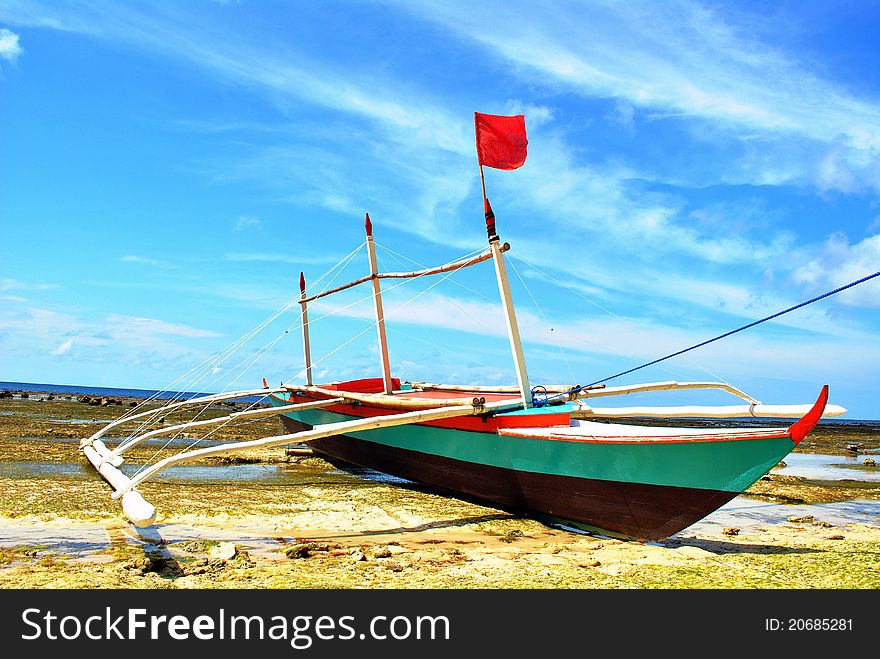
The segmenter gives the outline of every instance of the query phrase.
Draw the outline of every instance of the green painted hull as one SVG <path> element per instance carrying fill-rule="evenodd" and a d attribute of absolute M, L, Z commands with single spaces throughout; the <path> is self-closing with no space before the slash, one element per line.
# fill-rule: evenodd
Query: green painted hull
<path fill-rule="evenodd" d="M 627 439 L 595 438 L 586 434 L 570 435 L 552 429 L 569 417 L 566 405 L 497 414 L 492 424 L 477 417 L 380 428 L 312 440 L 309 445 L 319 454 L 334 460 L 359 465 L 448 491 L 454 495 L 488 502 L 500 507 L 562 520 L 615 535 L 651 540 L 661 539 L 679 532 L 731 500 L 765 474 L 794 448 L 794 426 L 786 431 L 717 436 L 706 433 L 693 437 L 634 436 Z M 304 409 L 280 417 L 287 432 L 391 412 L 384 408 L 343 405 L 341 409 Z M 289 402 L 273 397 L 276 407 Z"/>
<path fill-rule="evenodd" d="M 407 425 L 351 433 L 352 437 L 377 444 L 455 460 L 516 471 L 598 480 L 723 491 L 739 493 L 748 488 L 782 459 L 795 447 L 788 437 L 761 439 L 684 442 L 575 442 L 474 432 L 420 425 Z M 357 417 L 321 410 L 307 410 L 290 417 L 309 426 L 351 420 Z"/>

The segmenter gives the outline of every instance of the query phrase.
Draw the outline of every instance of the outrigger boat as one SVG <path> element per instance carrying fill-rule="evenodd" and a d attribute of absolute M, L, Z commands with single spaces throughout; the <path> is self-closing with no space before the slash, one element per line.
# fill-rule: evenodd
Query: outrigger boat
<path fill-rule="evenodd" d="M 511 247 L 500 240 L 482 182 L 489 244 L 481 254 L 436 267 L 410 272 L 379 272 L 369 213 L 365 225 L 370 274 L 343 285 L 310 295 L 301 273 L 299 295 L 306 382 L 244 390 L 175 401 L 157 410 L 134 413 L 116 420 L 81 442 L 82 451 L 110 485 L 129 519 L 141 528 L 155 523 L 156 509 L 137 491 L 137 486 L 171 466 L 208 457 L 259 448 L 307 443 L 317 455 L 387 473 L 451 493 L 614 535 L 649 540 L 663 539 L 686 528 L 743 492 L 793 450 L 822 418 L 846 413 L 844 408 L 828 404 L 828 387 L 824 385 L 814 405 L 767 405 L 724 382 L 658 382 L 614 387 L 599 383 L 585 387 L 565 385 L 531 387 L 503 256 Z M 383 279 L 427 277 L 472 266 L 493 260 L 518 385 L 505 387 L 442 384 L 401 380 L 391 374 L 380 283 Z M 313 384 L 307 305 L 315 300 L 368 282 L 372 287 L 381 369 L 379 377 L 321 384 Z M 276 436 L 191 449 L 161 460 L 130 477 L 121 470 L 126 452 L 150 439 L 186 429 L 278 414 L 285 433 Z M 648 391 L 718 389 L 743 399 L 737 406 L 594 407 L 594 399 Z M 247 396 L 268 396 L 272 406 L 167 427 L 151 428 L 151 423 L 173 409 L 209 404 Z M 799 419 L 781 427 L 686 427 L 627 424 L 619 419 L 681 417 Z M 101 438 L 120 424 L 146 419 L 145 429 L 110 449 Z"/>

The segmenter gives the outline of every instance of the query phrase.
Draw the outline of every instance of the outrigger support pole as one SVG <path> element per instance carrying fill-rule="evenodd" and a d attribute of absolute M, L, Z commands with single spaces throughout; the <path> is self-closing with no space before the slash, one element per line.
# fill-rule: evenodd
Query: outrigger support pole
<path fill-rule="evenodd" d="M 455 417 L 492 413 L 518 406 L 520 401 L 498 401 L 486 403 L 484 398 L 474 398 L 470 404 L 449 406 L 369 417 L 316 425 L 310 429 L 284 435 L 273 436 L 260 439 L 208 447 L 187 451 L 161 460 L 128 479 L 118 487 L 111 482 L 115 490 L 111 499 L 125 499 L 139 483 L 156 475 L 170 466 L 214 455 L 227 454 L 255 448 L 265 448 L 292 443 L 305 443 L 333 435 L 341 435 L 356 432 L 363 432 L 385 427 L 405 425 Z M 104 465 L 115 469 L 109 463 Z"/>
<path fill-rule="evenodd" d="M 284 387 L 274 389 L 266 387 L 259 389 L 243 390 L 196 397 L 172 403 L 159 408 L 152 409 L 132 415 L 123 416 L 108 424 L 88 438 L 84 439 L 80 442 L 80 449 L 93 443 L 113 428 L 140 418 L 152 416 L 159 416 L 173 409 L 194 405 L 199 405 L 249 396 L 264 395 L 275 393 L 282 393 L 286 391 Z"/>
<path fill-rule="evenodd" d="M 155 437 L 172 435 L 174 433 L 191 428 L 215 425 L 224 425 L 232 421 L 243 419 L 252 419 L 275 416 L 294 411 L 300 411 L 310 409 L 318 409 L 345 402 L 345 397 L 336 397 L 317 401 L 266 408 L 260 408 L 233 413 L 224 416 L 178 424 L 149 431 L 145 433 L 134 437 L 122 443 L 107 456 L 112 463 L 117 456 L 121 456 L 137 445 Z"/>

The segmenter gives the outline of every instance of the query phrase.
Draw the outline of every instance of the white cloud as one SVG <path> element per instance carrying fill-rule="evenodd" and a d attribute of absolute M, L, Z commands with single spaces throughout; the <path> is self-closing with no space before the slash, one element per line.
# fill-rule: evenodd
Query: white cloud
<path fill-rule="evenodd" d="M 510 99 L 505 105 L 505 112 L 510 115 L 519 114 L 525 115 L 528 123 L 527 130 L 540 127 L 551 122 L 554 118 L 554 109 L 548 106 L 529 104 L 517 99 Z"/>
<path fill-rule="evenodd" d="M 44 290 L 55 289 L 59 287 L 57 284 L 49 283 L 40 283 L 24 282 L 11 278 L 0 278 L 0 291 L 13 290 Z"/>
<path fill-rule="evenodd" d="M 806 284 L 814 290 L 837 288 L 877 272 L 880 267 L 880 234 L 870 236 L 852 245 L 843 233 L 835 233 L 828 237 L 819 254 L 805 263 L 793 272 L 792 277 L 797 282 Z M 880 308 L 880 282 L 877 278 L 859 285 L 838 295 L 840 302 L 847 305 L 874 308 Z"/>
<path fill-rule="evenodd" d="M 819 381 L 829 378 L 829 372 L 866 373 L 880 360 L 880 346 L 871 332 L 850 332 L 845 341 L 835 336 L 809 335 L 792 323 L 791 328 L 774 324 L 739 334 L 664 363 L 646 375 L 632 375 L 630 381 L 656 378 L 658 373 L 673 373 L 681 379 L 706 379 L 705 374 L 716 380 L 716 371 L 735 379 L 763 378 L 772 379 L 790 375 L 796 363 L 798 377 Z M 529 360 L 550 355 L 546 348 L 562 349 L 572 364 L 579 364 L 578 372 L 584 372 L 584 365 L 597 379 L 613 372 L 607 364 L 637 365 L 696 344 L 721 333 L 715 325 L 675 327 L 647 318 L 623 317 L 546 317 L 520 307 L 516 313 Z M 507 333 L 500 304 L 450 298 L 444 295 L 429 293 L 410 302 L 401 301 L 396 295 L 385 295 L 386 318 L 393 332 L 402 325 L 430 327 L 434 336 L 441 330 L 454 330 L 498 339 L 499 349 L 491 361 L 498 361 L 492 371 L 497 372 L 499 364 L 506 366 Z M 368 301 L 346 308 L 345 303 L 334 304 L 325 301 L 314 306 L 322 313 L 333 310 L 334 314 L 371 321 L 373 311 Z M 444 352 L 444 359 L 460 360 L 455 348 Z M 567 380 L 569 376 L 556 374 L 556 379 Z M 484 381 L 499 382 L 497 376 Z M 816 354 L 824 355 L 822 360 L 816 360 Z"/>
<path fill-rule="evenodd" d="M 0 58 L 4 59 L 12 63 L 16 62 L 18 58 L 24 52 L 19 43 L 19 35 L 5 28 L 0 28 Z"/>
<path fill-rule="evenodd" d="M 125 336 L 135 340 L 148 337 L 167 336 L 180 336 L 194 338 L 216 337 L 221 335 L 209 330 L 205 330 L 145 317 L 128 316 L 112 314 L 106 317 L 106 328 L 113 336 Z"/>
<path fill-rule="evenodd" d="M 382 78 L 382 72 L 373 70 L 361 73 L 351 69 L 335 70 L 291 47 L 290 42 L 247 42 L 244 34 L 233 27 L 224 27 L 202 15 L 195 17 L 180 7 L 160 12 L 143 11 L 117 3 L 99 7 L 27 6 L 8 13 L 19 23 L 85 33 L 108 40 L 122 41 L 165 56 L 181 58 L 210 72 L 219 79 L 268 91 L 280 108 L 290 107 L 290 100 L 303 100 L 372 122 L 373 128 L 380 128 L 391 142 L 414 149 L 429 148 L 470 155 L 472 148 L 471 124 L 448 113 L 431 98 L 416 100 L 412 92 L 400 88 L 395 80 Z"/>
<path fill-rule="evenodd" d="M 179 337 L 200 338 L 217 337 L 222 335 L 215 332 L 146 317 L 129 316 L 117 314 L 110 314 L 100 321 L 87 321 L 73 315 L 36 307 L 16 312 L 10 312 L 0 315 L 0 329 L 18 331 L 24 336 L 54 343 L 59 336 L 76 339 L 78 343 L 108 344 L 115 341 L 122 343 L 138 342 L 147 338 Z"/>
<path fill-rule="evenodd" d="M 223 258 L 228 261 L 241 262 L 256 262 L 285 263 L 299 266 L 308 265 L 319 265 L 337 262 L 340 258 L 332 254 L 324 255 L 313 255 L 303 256 L 292 254 L 287 254 L 254 252 L 254 253 L 226 253 Z"/>
<path fill-rule="evenodd" d="M 635 109 L 632 104 L 619 99 L 615 104 L 613 111 L 606 116 L 613 123 L 619 124 L 625 128 L 630 129 L 634 128 L 634 123 Z"/>
<path fill-rule="evenodd" d="M 257 228 L 261 225 L 261 221 L 257 218 L 250 216 L 242 215 L 237 218 L 235 225 L 235 231 L 242 231 L 250 229 Z"/>
<path fill-rule="evenodd" d="M 518 170 L 516 177 L 491 177 L 492 190 L 502 190 L 509 199 L 523 199 L 530 205 L 529 214 L 565 232 L 571 244 L 596 248 L 595 240 L 600 240 L 606 250 L 614 250 L 618 257 L 629 256 L 635 252 L 656 256 L 669 254 L 687 258 L 696 257 L 702 262 L 714 264 L 770 263 L 791 244 L 793 236 L 787 232 L 769 229 L 756 234 L 731 225 L 723 235 L 713 227 L 704 227 L 683 215 L 684 201 L 674 196 L 633 191 L 630 186 L 642 178 L 639 172 L 615 165 L 581 165 L 561 136 L 555 133 L 544 133 L 530 144 L 529 166 Z M 560 247 L 549 251 L 544 261 L 547 265 L 583 262 L 583 258 L 571 260 L 558 257 Z M 504 231 L 503 217 L 496 207 L 500 231 Z M 530 246 L 537 242 L 534 236 L 529 236 Z"/>
<path fill-rule="evenodd" d="M 64 354 L 70 351 L 74 344 L 74 339 L 68 339 L 60 344 L 49 353 L 52 355 L 59 356 Z"/>
<path fill-rule="evenodd" d="M 714 8 L 689 0 L 673 0 L 662 3 L 591 3 L 588 10 L 576 3 L 556 3 L 548 10 L 526 12 L 506 2 L 442 2 L 401 3 L 401 7 L 444 25 L 459 36 L 481 44 L 531 84 L 555 85 L 559 91 L 615 100 L 619 108 L 643 109 L 656 117 L 684 117 L 707 122 L 713 136 L 724 135 L 745 145 L 757 142 L 772 153 L 762 167 L 749 155 L 735 175 L 744 176 L 751 170 L 752 181 L 782 176 L 787 183 L 811 179 L 820 185 L 849 191 L 854 185 L 880 188 L 876 173 L 880 162 L 880 128 L 876 120 L 880 107 L 871 99 L 861 99 L 845 88 L 818 76 L 812 63 L 799 61 L 797 54 L 784 52 L 745 35 L 757 32 L 734 24 L 722 6 Z M 739 12 L 737 19 L 747 21 L 746 12 Z M 616 118 L 626 120 L 627 111 Z"/>
<path fill-rule="evenodd" d="M 126 255 L 120 258 L 120 262 L 136 263 L 161 268 L 172 268 L 174 266 L 166 262 L 151 258 L 137 255 Z"/>
<path fill-rule="evenodd" d="M 59 378 L 82 382 L 79 378 L 88 377 L 93 383 L 111 386 L 164 386 L 169 378 L 176 377 L 189 366 L 203 361 L 214 348 L 216 333 L 154 319 L 111 314 L 105 317 L 84 318 L 43 308 L 30 308 L 17 311 L 0 309 L 0 354 L 4 354 L 4 368 L 16 373 L 18 379 L 50 382 Z"/>

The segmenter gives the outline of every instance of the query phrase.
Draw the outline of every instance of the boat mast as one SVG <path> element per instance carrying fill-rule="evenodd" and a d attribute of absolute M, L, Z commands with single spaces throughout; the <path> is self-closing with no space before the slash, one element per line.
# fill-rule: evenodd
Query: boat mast
<path fill-rule="evenodd" d="M 306 286 L 303 271 L 300 274 L 300 286 L 301 296 L 300 300 L 301 308 L 301 317 L 303 337 L 304 363 L 305 361 L 306 381 L 307 385 L 313 385 L 308 322 L 308 316 L 306 294 Z"/>
<path fill-rule="evenodd" d="M 372 226 L 369 215 L 367 212 L 365 223 L 367 248 L 371 273 L 378 339 L 381 363 L 384 394 L 392 394 L 391 374 L 387 342 L 383 307 L 381 297 L 380 285 L 376 253 L 372 232 Z"/>
<path fill-rule="evenodd" d="M 523 349 L 503 256 L 504 249 L 497 234 L 495 224 L 495 217 L 486 195 L 483 168 L 481 163 L 480 171 L 486 222 L 490 249 L 493 257 L 502 305 L 504 311 L 510 345 L 514 361 L 518 385 L 525 408 L 532 407 L 532 398 Z"/>

